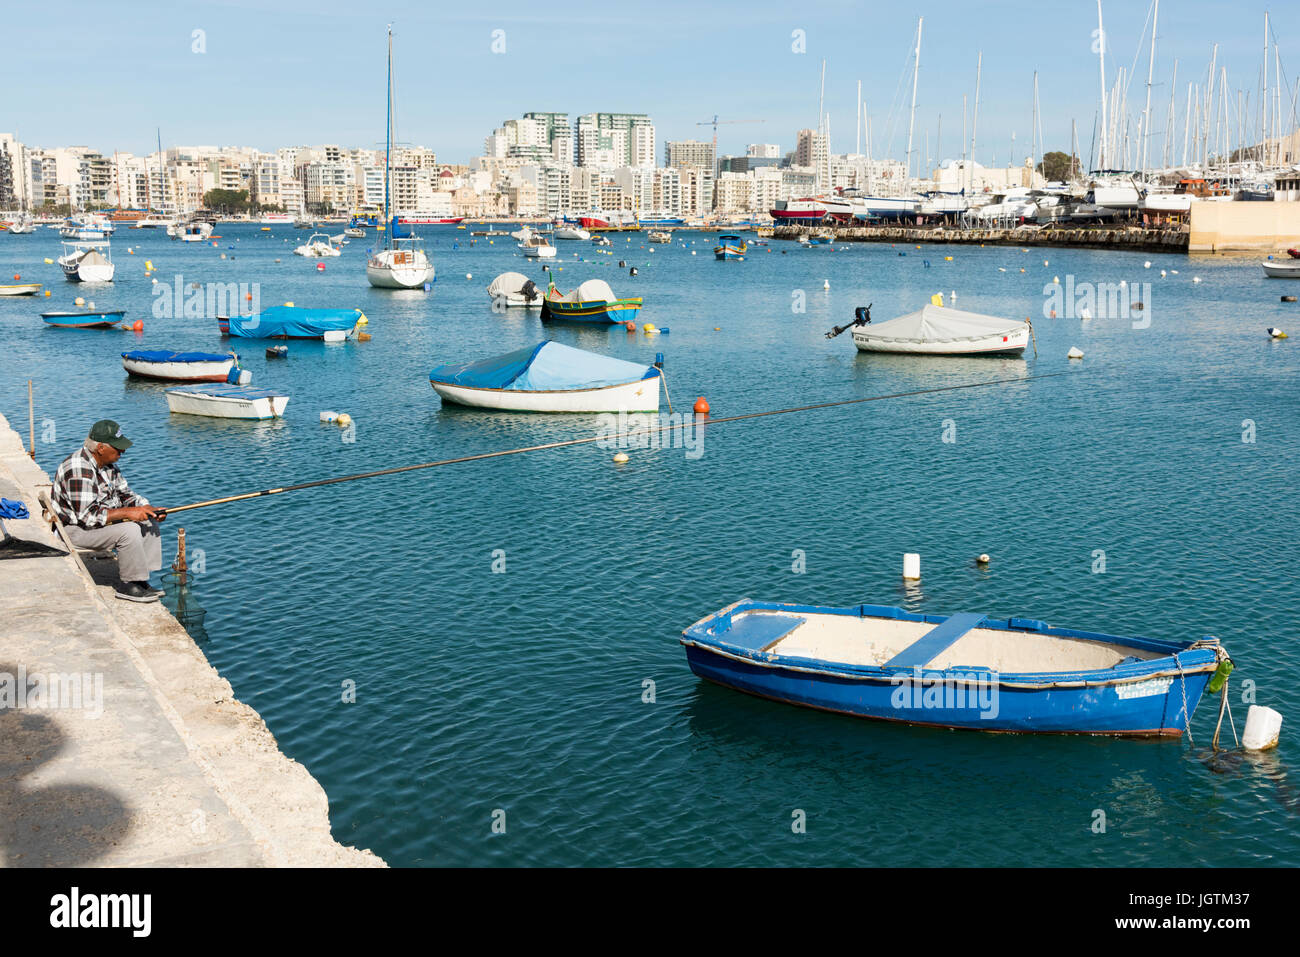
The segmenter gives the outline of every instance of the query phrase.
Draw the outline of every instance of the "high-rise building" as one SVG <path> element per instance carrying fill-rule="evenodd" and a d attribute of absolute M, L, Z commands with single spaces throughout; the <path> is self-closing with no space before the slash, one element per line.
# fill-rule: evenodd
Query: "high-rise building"
<path fill-rule="evenodd" d="M 577 165 L 604 167 L 653 167 L 655 163 L 655 133 L 653 123 L 646 114 L 590 113 L 578 117 L 575 139 L 577 144 Z"/>
<path fill-rule="evenodd" d="M 684 141 L 668 141 L 665 145 L 665 167 L 682 167 L 691 166 L 714 170 L 715 158 L 712 143 L 693 140 Z"/>
<path fill-rule="evenodd" d="M 746 154 L 750 158 L 771 159 L 780 159 L 781 155 L 779 145 L 775 144 L 748 144 Z"/>

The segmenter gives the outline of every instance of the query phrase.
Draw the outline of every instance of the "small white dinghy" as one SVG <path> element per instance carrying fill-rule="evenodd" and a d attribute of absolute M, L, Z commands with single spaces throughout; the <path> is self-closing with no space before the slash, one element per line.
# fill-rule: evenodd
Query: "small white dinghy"
<path fill-rule="evenodd" d="M 557 413 L 658 412 L 662 372 L 657 366 L 646 366 L 576 349 L 551 340 L 530 347 L 476 362 L 441 366 L 430 372 L 431 385 L 444 402 L 504 411 Z"/>
<path fill-rule="evenodd" d="M 829 339 L 851 327 L 853 341 L 858 351 L 907 354 L 961 356 L 1022 354 L 1030 342 L 1030 327 L 1027 322 L 978 314 L 930 304 L 917 311 L 876 325 L 871 322 L 869 307 L 859 308 L 854 322 L 826 333 Z"/>
<path fill-rule="evenodd" d="M 533 280 L 518 272 L 507 272 L 498 276 L 487 287 L 487 293 L 495 308 L 502 307 L 518 307 L 543 306 L 545 291 L 537 287 Z"/>
<path fill-rule="evenodd" d="M 261 420 L 281 417 L 289 399 L 288 395 L 271 390 L 239 386 L 187 387 L 166 390 L 166 395 L 170 411 L 174 413 L 224 418 Z"/>
<path fill-rule="evenodd" d="M 1300 258 L 1294 258 L 1289 260 L 1284 259 L 1265 261 L 1261 263 L 1266 276 L 1272 278 L 1285 278 L 1300 279 Z"/>

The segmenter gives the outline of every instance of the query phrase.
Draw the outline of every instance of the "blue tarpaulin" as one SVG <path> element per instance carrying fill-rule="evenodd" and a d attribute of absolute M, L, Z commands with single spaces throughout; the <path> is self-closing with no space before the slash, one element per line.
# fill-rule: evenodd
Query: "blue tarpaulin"
<path fill-rule="evenodd" d="M 632 382 L 659 375 L 658 369 L 577 349 L 552 341 L 547 341 L 531 347 L 472 363 L 442 365 L 430 372 L 430 381 L 475 388 L 504 389 L 518 391 L 550 391 L 595 388 Z"/>
<path fill-rule="evenodd" d="M 201 352 L 181 352 L 138 350 L 122 353 L 123 358 L 139 361 L 152 362 L 205 362 L 224 361 L 233 358 L 231 353 L 218 354 Z"/>
<path fill-rule="evenodd" d="M 251 317 L 232 316 L 229 320 L 229 335 L 254 338 L 320 338 L 328 331 L 350 332 L 362 316 L 361 311 L 356 309 L 315 309 L 281 306 L 271 308 Z"/>

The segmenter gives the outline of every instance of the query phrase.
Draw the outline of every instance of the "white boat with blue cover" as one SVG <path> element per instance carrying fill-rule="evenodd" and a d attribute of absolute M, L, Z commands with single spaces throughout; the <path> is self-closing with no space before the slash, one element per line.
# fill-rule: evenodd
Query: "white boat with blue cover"
<path fill-rule="evenodd" d="M 234 352 L 222 354 L 199 352 L 182 352 L 162 350 L 135 350 L 121 354 L 124 368 L 132 377 L 169 381 L 204 382 L 226 382 L 238 359 Z"/>
<path fill-rule="evenodd" d="M 1033 619 L 993 619 L 981 614 L 923 615 L 888 606 L 862 605 L 844 608 L 758 602 L 746 598 L 689 626 L 681 638 L 691 670 L 698 676 L 733 689 L 782 702 L 861 717 L 948 728 L 1008 732 L 1164 736 L 1181 736 L 1215 671 L 1231 669 L 1226 652 L 1213 636 L 1187 642 L 1118 636 L 1053 627 Z"/>
<path fill-rule="evenodd" d="M 271 390 L 253 388 L 245 386 L 193 386 L 173 388 L 165 392 L 171 413 L 227 418 L 261 420 L 281 417 L 289 399 L 288 395 Z"/>
<path fill-rule="evenodd" d="M 444 401 L 472 407 L 519 412 L 569 413 L 636 412 L 658 411 L 661 372 L 658 368 L 599 355 L 548 340 L 528 348 L 471 363 L 438 366 L 430 374 L 431 385 Z"/>

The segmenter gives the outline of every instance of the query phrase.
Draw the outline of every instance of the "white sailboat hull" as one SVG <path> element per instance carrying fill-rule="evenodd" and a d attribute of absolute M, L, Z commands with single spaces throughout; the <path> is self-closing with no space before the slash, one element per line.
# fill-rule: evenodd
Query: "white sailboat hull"
<path fill-rule="evenodd" d="M 391 251 L 386 251 L 368 259 L 366 270 L 367 278 L 372 286 L 379 288 L 414 289 L 434 280 L 435 274 L 434 266 L 425 257 L 423 253 L 406 253 L 407 260 L 394 258 Z"/>
<path fill-rule="evenodd" d="M 558 391 L 526 391 L 467 387 L 435 382 L 431 384 L 443 401 L 479 408 L 518 412 L 563 413 L 638 412 L 659 411 L 660 376 L 655 377 L 602 388 Z"/>

